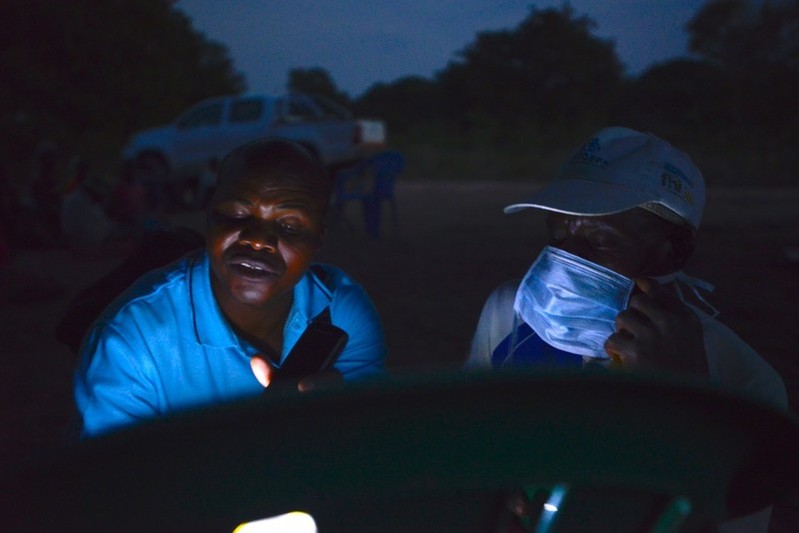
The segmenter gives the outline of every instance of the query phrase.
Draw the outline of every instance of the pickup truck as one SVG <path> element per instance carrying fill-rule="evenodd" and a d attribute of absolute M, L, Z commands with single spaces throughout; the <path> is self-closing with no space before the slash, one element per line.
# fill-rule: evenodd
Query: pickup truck
<path fill-rule="evenodd" d="M 233 148 L 258 138 L 276 136 L 295 140 L 308 148 L 332 171 L 359 161 L 371 150 L 385 145 L 385 126 L 381 120 L 356 119 L 348 110 L 320 96 L 296 93 L 277 96 L 257 95 L 223 96 L 203 100 L 183 113 L 171 124 L 135 133 L 122 150 L 123 161 L 131 163 L 145 182 L 155 184 L 168 194 L 168 200 L 187 206 L 197 206 L 206 200 L 214 185 L 216 165 Z"/>

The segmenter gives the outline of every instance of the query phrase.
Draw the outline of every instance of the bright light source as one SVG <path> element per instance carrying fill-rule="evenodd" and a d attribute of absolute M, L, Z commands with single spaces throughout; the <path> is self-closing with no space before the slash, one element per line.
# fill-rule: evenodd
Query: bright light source
<path fill-rule="evenodd" d="M 317 533 L 317 528 L 314 520 L 312 516 L 303 512 L 296 511 L 287 514 L 266 518 L 251 522 L 244 523 L 236 527 L 233 533 Z"/>
<path fill-rule="evenodd" d="M 556 484 L 551 490 L 548 500 L 543 505 L 543 510 L 540 516 L 536 529 L 536 533 L 546 533 L 552 530 L 552 525 L 556 520 L 559 509 L 568 492 L 568 486 L 565 484 Z"/>

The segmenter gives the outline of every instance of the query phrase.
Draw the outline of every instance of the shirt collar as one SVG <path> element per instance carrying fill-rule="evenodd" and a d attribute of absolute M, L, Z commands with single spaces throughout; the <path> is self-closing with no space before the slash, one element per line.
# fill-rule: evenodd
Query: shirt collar
<path fill-rule="evenodd" d="M 317 266 L 313 266 L 301 279 L 294 288 L 294 302 L 286 323 L 286 333 L 293 332 L 302 332 L 312 320 L 315 317 L 331 304 L 332 298 L 331 292 L 313 271 Z"/>
<path fill-rule="evenodd" d="M 242 342 L 237 336 L 223 314 L 213 294 L 210 278 L 210 262 L 208 254 L 204 251 L 192 257 L 189 277 L 191 302 L 195 335 L 199 343 L 219 347 L 240 347 Z M 310 269 L 294 287 L 294 302 L 287 318 L 284 338 L 291 338 L 305 330 L 312 319 L 331 303 L 332 299 L 330 291 Z"/>
<path fill-rule="evenodd" d="M 208 254 L 204 250 L 192 259 L 189 278 L 193 321 L 196 337 L 199 343 L 219 347 L 237 347 L 239 343 L 238 339 L 218 305 L 212 291 L 210 277 L 210 263 Z"/>

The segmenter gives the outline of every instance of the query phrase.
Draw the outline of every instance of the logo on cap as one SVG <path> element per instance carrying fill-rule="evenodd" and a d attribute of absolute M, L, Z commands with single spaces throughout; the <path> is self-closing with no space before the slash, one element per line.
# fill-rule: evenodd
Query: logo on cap
<path fill-rule="evenodd" d="M 572 158 L 570 162 L 573 164 L 583 164 L 599 168 L 605 168 L 610 164 L 607 160 L 593 153 L 601 149 L 598 137 L 596 137 L 590 141 L 581 147 L 581 148 Z"/>
<path fill-rule="evenodd" d="M 679 169 L 668 163 L 664 163 L 664 171 L 661 175 L 661 184 L 665 189 L 674 194 L 690 205 L 694 204 L 694 196 L 692 190 L 692 183 L 684 173 Z"/>

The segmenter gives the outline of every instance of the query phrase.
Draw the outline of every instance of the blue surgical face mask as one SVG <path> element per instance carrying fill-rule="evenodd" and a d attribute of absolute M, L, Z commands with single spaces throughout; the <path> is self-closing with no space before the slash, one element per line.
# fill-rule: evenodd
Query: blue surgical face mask
<path fill-rule="evenodd" d="M 516 312 L 545 342 L 559 349 L 572 353 L 597 358 L 609 358 L 603 347 L 607 339 L 615 330 L 615 319 L 619 312 L 627 307 L 634 285 L 634 281 L 611 270 L 554 247 L 547 246 L 541 253 L 523 279 L 517 291 L 514 306 Z"/>

